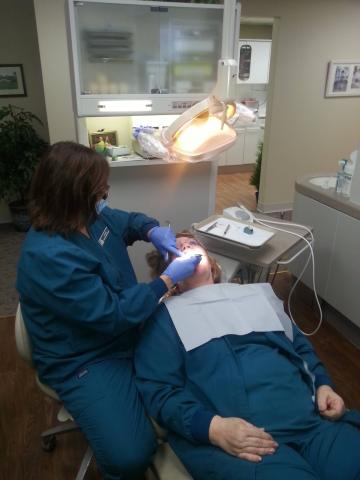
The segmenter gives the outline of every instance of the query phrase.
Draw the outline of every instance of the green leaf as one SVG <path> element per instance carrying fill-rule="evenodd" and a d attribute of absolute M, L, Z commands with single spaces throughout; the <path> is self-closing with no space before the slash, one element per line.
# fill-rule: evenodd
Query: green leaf
<path fill-rule="evenodd" d="M 42 154 L 48 145 L 37 133 L 33 125 L 34 121 L 42 124 L 41 120 L 34 114 L 14 105 L 9 105 L 0 108 L 0 199 L 4 199 L 8 201 L 19 200 L 23 200 L 29 189 L 31 178 L 38 162 Z"/>
<path fill-rule="evenodd" d="M 260 142 L 258 145 L 257 155 L 255 167 L 254 171 L 251 177 L 250 178 L 249 183 L 255 187 L 258 192 L 259 190 L 260 184 L 261 168 L 262 160 L 263 146 L 263 142 Z"/>

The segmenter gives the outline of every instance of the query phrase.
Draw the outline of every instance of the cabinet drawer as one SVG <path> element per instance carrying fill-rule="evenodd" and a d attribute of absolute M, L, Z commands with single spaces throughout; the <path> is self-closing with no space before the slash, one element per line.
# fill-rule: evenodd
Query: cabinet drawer
<path fill-rule="evenodd" d="M 237 138 L 235 143 L 226 153 L 227 160 L 226 161 L 226 165 L 240 165 L 244 163 L 243 160 L 244 154 L 245 136 L 243 132 L 237 132 Z"/>

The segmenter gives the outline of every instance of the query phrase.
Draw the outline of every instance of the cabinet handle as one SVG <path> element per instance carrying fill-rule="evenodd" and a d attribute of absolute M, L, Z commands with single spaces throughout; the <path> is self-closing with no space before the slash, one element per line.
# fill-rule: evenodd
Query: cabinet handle
<path fill-rule="evenodd" d="M 168 12 L 168 7 L 158 6 L 157 7 L 153 6 L 155 7 L 150 7 L 150 11 L 153 12 L 165 13 Z"/>

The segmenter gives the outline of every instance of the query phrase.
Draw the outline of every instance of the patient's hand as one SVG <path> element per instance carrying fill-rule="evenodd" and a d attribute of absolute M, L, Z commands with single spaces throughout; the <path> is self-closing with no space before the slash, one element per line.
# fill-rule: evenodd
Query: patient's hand
<path fill-rule="evenodd" d="M 330 420 L 336 420 L 343 416 L 345 412 L 345 405 L 343 400 L 329 385 L 323 385 L 318 388 L 316 393 L 317 397 L 317 404 L 320 414 Z"/>
<path fill-rule="evenodd" d="M 233 417 L 223 418 L 219 416 L 214 416 L 210 424 L 209 433 L 209 438 L 211 443 L 221 448 L 228 453 L 243 459 L 254 462 L 260 462 L 262 456 L 274 453 L 278 445 L 269 434 L 265 432 L 262 428 L 258 428 L 242 419 Z"/>

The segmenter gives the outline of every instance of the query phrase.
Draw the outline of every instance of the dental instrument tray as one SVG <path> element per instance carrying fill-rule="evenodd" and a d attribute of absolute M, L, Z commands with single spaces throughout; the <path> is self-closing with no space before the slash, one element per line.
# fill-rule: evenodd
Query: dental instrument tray
<path fill-rule="evenodd" d="M 239 221 L 235 219 L 220 215 L 213 215 L 198 223 L 193 224 L 193 229 L 207 247 L 210 247 L 209 240 L 212 244 L 216 242 L 220 248 L 225 243 L 231 246 L 243 246 L 251 249 L 255 249 L 261 247 L 273 237 L 274 233 L 269 227 L 269 229 L 256 226 L 252 223 Z"/>

